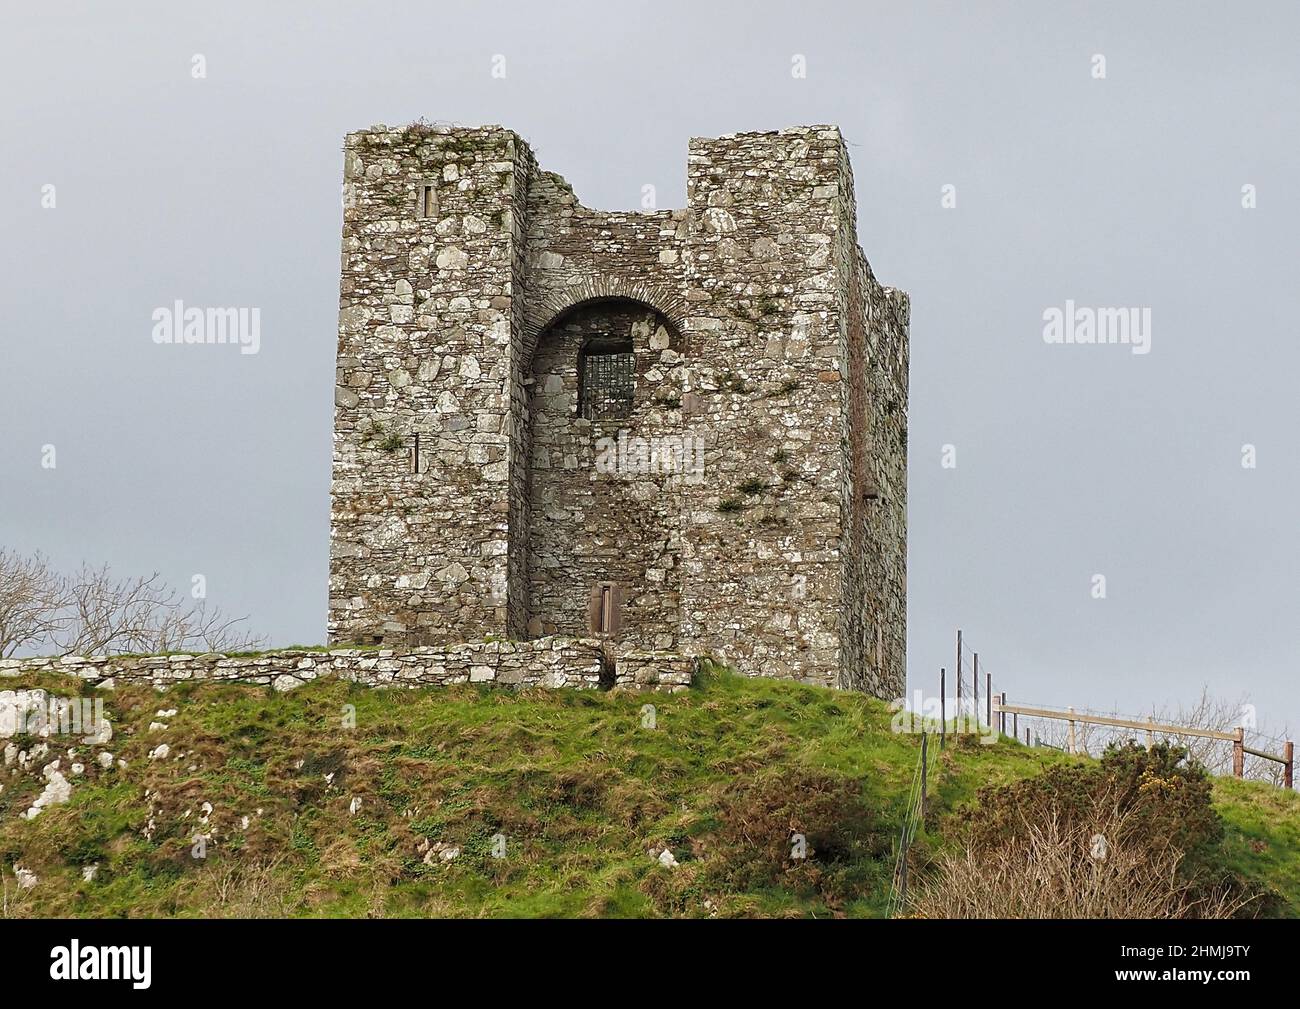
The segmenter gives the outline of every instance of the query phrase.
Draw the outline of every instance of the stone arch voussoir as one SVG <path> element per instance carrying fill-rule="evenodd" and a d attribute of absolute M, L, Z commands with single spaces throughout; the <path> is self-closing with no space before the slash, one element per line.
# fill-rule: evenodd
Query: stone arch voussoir
<path fill-rule="evenodd" d="M 583 303 L 616 298 L 631 300 L 645 304 L 663 314 L 679 332 L 683 332 L 687 308 L 684 298 L 662 286 L 645 281 L 604 276 L 591 278 L 552 293 L 526 310 L 523 340 L 523 362 L 525 371 L 530 366 L 539 336 L 562 314 Z"/>

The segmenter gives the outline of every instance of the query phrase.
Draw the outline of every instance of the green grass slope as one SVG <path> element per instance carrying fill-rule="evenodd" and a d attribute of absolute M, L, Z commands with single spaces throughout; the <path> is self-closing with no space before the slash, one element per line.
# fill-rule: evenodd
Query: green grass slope
<path fill-rule="evenodd" d="M 1287 917 L 1300 917 L 1300 797 L 1294 790 L 1285 790 L 1260 783 L 1227 778 L 1215 779 L 1215 807 L 1224 823 L 1225 833 L 1224 845 L 1228 867 L 1249 879 L 1257 880 L 1277 896 L 1277 913 Z"/>
<path fill-rule="evenodd" d="M 0 770 L 0 861 L 8 916 L 879 916 L 886 910 L 896 842 L 918 758 L 919 736 L 892 733 L 886 705 L 866 697 L 795 684 L 720 675 L 677 695 L 484 689 L 372 690 L 326 679 L 283 695 L 241 686 L 181 685 L 162 695 L 141 686 L 102 692 L 115 737 L 102 748 L 63 736 L 23 769 L 14 761 Z M 1274 889 L 1291 908 L 1300 905 L 1300 809 L 1293 794 L 1230 780 L 1216 791 L 1234 868 Z M 942 847 L 955 811 L 974 800 L 978 787 L 1019 779 L 1069 757 L 1004 741 L 986 746 L 967 736 L 934 753 L 930 811 L 921 843 Z M 40 769 L 55 758 L 73 786 L 70 802 L 21 818 L 45 784 Z M 63 695 L 78 689 L 74 681 L 4 681 L 3 687 L 41 685 Z M 792 834 L 806 836 L 808 858 L 792 858 Z M 36 875 L 35 886 L 17 888 L 14 865 Z M 19 736 L 14 745 L 29 751 L 41 741 Z M 678 864 L 659 863 L 664 848 Z"/>

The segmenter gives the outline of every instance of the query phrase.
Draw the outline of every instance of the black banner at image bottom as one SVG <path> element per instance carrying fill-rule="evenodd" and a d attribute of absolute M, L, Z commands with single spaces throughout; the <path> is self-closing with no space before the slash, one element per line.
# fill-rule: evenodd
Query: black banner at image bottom
<path fill-rule="evenodd" d="M 892 977 L 937 980 L 940 974 L 1011 995 L 1041 981 L 1083 992 L 1134 986 L 1199 987 L 1216 990 L 1282 978 L 1298 931 L 1292 923 L 1277 921 L 831 921 L 395 920 L 0 920 L 7 994 L 44 990 L 78 997 L 112 989 L 128 999 L 184 996 L 211 989 L 253 991 L 268 977 L 291 968 L 293 990 L 299 996 L 372 993 L 397 977 L 453 969 L 465 981 L 477 977 L 495 993 L 514 985 L 554 984 L 557 950 L 582 971 L 574 992 L 605 974 L 614 980 L 635 961 L 668 969 L 665 953 L 691 951 L 714 960 L 701 986 L 771 988 L 773 965 L 805 962 L 886 972 Z"/>

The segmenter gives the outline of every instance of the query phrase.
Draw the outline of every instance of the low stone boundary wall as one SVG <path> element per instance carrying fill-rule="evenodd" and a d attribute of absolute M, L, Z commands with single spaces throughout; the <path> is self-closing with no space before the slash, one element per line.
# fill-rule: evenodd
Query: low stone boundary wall
<path fill-rule="evenodd" d="M 565 687 L 593 689 L 605 686 L 673 690 L 690 686 L 695 660 L 672 653 L 632 651 L 611 657 L 607 643 L 599 639 L 550 637 L 524 641 L 487 641 L 400 649 L 284 649 L 252 655 L 184 654 L 134 657 L 116 656 L 0 659 L 0 677 L 44 673 L 77 677 L 105 688 L 116 683 L 149 683 L 158 688 L 185 681 L 213 681 L 264 685 L 285 691 L 322 676 L 333 675 L 365 685 L 414 687 L 468 683 L 488 683 L 506 686 Z"/>
<path fill-rule="evenodd" d="M 669 652 L 633 650 L 617 654 L 615 664 L 614 686 L 638 689 L 655 689 L 672 692 L 689 688 L 695 674 L 696 660 L 676 653 Z"/>

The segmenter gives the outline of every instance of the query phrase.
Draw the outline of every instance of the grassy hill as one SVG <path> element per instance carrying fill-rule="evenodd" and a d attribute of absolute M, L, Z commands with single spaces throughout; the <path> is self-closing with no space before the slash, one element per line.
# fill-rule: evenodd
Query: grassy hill
<path fill-rule="evenodd" d="M 886 908 L 896 840 L 917 761 L 919 737 L 892 733 L 886 705 L 866 697 L 782 682 L 713 675 L 696 689 L 676 695 L 483 689 L 373 690 L 325 679 L 283 695 L 252 687 L 183 684 L 161 695 L 143 686 L 103 692 L 115 737 L 103 748 L 64 738 L 28 766 L 0 768 L 0 854 L 9 916 L 880 916 Z M 1216 783 L 1216 806 L 1226 824 L 1225 857 L 1234 869 L 1277 894 L 1274 910 L 1300 909 L 1300 799 L 1276 789 L 1230 780 Z M 956 811 L 974 801 L 979 786 L 1016 780 L 1072 758 L 1005 740 L 989 747 L 967 737 L 938 753 L 922 846 L 950 846 Z M 70 801 L 21 818 L 44 784 L 40 769 L 56 757 L 73 787 Z M 0 683 L 74 692 L 75 682 L 27 680 Z M 790 860 L 791 833 L 806 835 L 810 858 Z M 13 865 L 36 874 L 36 885 L 18 890 Z M 40 741 L 21 736 L 14 742 L 27 751 Z M 654 705 L 654 728 L 645 725 L 647 704 Z M 114 755 L 109 769 L 97 759 L 103 750 Z M 659 863 L 665 847 L 677 865 Z"/>

